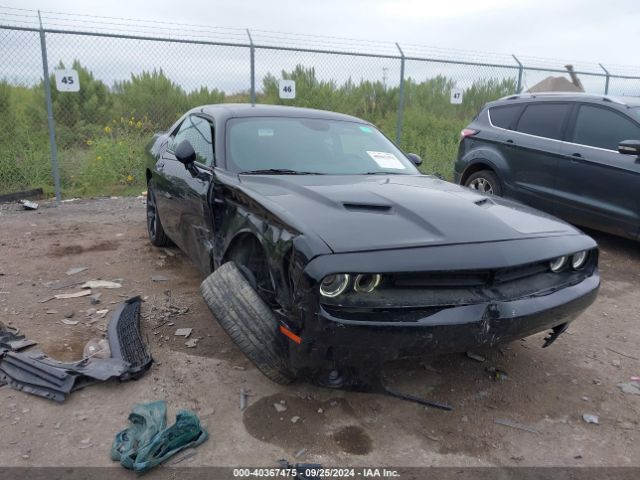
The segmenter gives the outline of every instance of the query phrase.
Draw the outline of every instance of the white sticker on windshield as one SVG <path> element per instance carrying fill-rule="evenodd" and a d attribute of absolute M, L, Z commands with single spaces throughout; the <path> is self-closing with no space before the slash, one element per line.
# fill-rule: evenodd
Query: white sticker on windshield
<path fill-rule="evenodd" d="M 258 130 L 258 135 L 259 137 L 263 137 L 267 136 L 270 137 L 274 136 L 274 132 L 273 129 L 267 128 L 261 128 L 259 129 Z"/>
<path fill-rule="evenodd" d="M 406 168 L 398 158 L 394 154 L 386 152 L 372 151 L 367 151 L 368 155 L 376 162 L 378 166 L 382 168 L 397 169 L 404 169 Z"/>

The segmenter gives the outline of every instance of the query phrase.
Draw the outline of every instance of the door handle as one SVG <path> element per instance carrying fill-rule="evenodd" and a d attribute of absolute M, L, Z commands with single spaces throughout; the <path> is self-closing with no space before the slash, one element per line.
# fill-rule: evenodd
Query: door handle
<path fill-rule="evenodd" d="M 570 155 L 568 155 L 568 157 L 571 161 L 573 163 L 581 163 L 580 160 L 582 160 L 584 157 L 579 153 L 575 152 Z"/>
<path fill-rule="evenodd" d="M 510 139 L 507 139 L 507 140 L 503 142 L 508 145 L 514 145 L 514 140 Z"/>

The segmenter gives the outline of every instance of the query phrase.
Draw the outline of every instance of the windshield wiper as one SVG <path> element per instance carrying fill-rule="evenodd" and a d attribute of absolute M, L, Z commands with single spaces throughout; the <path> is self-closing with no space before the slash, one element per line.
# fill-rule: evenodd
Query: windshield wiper
<path fill-rule="evenodd" d="M 323 175 L 323 173 L 315 172 L 300 171 L 288 169 L 278 169 L 275 168 L 271 169 L 262 169 L 246 171 L 241 172 L 238 174 L 253 174 L 260 175 L 258 174 L 275 175 L 280 175 L 278 174 L 287 175 Z"/>

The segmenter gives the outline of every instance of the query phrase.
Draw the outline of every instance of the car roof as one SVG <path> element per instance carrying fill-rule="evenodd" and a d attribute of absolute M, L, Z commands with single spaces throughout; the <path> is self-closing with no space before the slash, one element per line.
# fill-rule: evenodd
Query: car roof
<path fill-rule="evenodd" d="M 214 104 L 197 107 L 191 110 L 192 113 L 201 112 L 209 115 L 215 118 L 252 117 L 296 117 L 346 121 L 369 124 L 369 122 L 356 117 L 340 113 L 323 110 L 288 106 L 264 104 L 237 104 L 229 103 L 227 104 Z"/>
<path fill-rule="evenodd" d="M 503 105 L 511 101 L 527 101 L 533 99 L 543 101 L 563 100 L 572 101 L 586 101 L 594 103 L 605 103 L 616 104 L 623 107 L 635 107 L 640 106 L 640 98 L 636 97 L 616 96 L 577 92 L 538 92 L 534 93 L 525 93 L 509 95 L 492 102 L 487 103 L 487 106 Z"/>

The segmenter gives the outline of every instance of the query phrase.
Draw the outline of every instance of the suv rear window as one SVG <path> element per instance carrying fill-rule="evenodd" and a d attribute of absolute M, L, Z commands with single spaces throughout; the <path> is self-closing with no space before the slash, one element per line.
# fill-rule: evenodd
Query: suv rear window
<path fill-rule="evenodd" d="M 622 140 L 640 140 L 640 128 L 633 122 L 629 119 L 618 113 L 605 108 L 595 106 L 581 105 L 576 120 L 573 138 L 574 143 L 617 151 L 618 145 Z"/>
<path fill-rule="evenodd" d="M 537 136 L 561 140 L 562 138 L 562 130 L 565 118 L 569 109 L 569 105 L 565 103 L 546 103 L 542 104 L 529 104 L 518 121 L 517 131 Z"/>
<path fill-rule="evenodd" d="M 521 105 L 511 105 L 505 106 L 493 107 L 489 109 L 489 113 L 491 124 L 497 127 L 508 129 L 512 129 L 516 119 L 521 109 Z"/>

